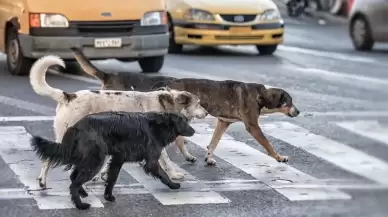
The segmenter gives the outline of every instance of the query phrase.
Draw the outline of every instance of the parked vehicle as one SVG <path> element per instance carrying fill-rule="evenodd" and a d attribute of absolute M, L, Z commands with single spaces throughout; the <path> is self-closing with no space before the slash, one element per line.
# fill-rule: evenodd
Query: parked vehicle
<path fill-rule="evenodd" d="M 114 58 L 123 61 L 137 61 L 144 72 L 158 72 L 162 67 L 169 43 L 167 22 L 164 0 L 81 0 L 54 1 L 50 0 L 0 0 L 1 15 L 0 20 L 0 51 L 6 53 L 8 68 L 12 75 L 28 75 L 31 66 L 37 58 L 50 54 L 58 55 L 66 60 L 74 59 L 69 48 L 73 46 L 83 49 L 86 56 L 93 60 L 99 59 Z"/>
<path fill-rule="evenodd" d="M 362 51 L 372 50 L 375 42 L 388 42 L 388 0 L 355 0 L 351 9 L 349 16 L 349 32 L 355 49 L 358 50 L 364 50 Z"/>
<path fill-rule="evenodd" d="M 283 44 L 284 24 L 277 7 L 272 0 L 235 0 L 221 1 L 181 0 L 167 0 L 168 19 L 170 35 L 170 43 L 169 52 L 174 53 L 178 53 L 182 51 L 183 45 L 188 44 L 213 46 L 218 45 L 255 45 L 261 55 L 270 55 L 276 51 L 278 44 Z"/>
<path fill-rule="evenodd" d="M 306 6 L 307 8 L 306 1 L 304 0 L 286 0 L 286 3 L 288 16 L 293 17 L 298 17 L 302 15 L 305 11 Z"/>

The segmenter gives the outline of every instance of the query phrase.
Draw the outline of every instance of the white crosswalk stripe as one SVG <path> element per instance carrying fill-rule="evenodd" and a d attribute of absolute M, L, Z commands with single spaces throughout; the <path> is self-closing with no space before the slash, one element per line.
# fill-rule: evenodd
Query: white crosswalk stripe
<path fill-rule="evenodd" d="M 386 145 L 388 145 L 388 127 L 384 126 L 380 123 L 377 121 L 368 121 L 362 120 L 364 121 L 346 122 L 341 122 L 335 123 L 339 126 L 349 131 L 357 134 L 371 139 L 376 140 Z"/>
<path fill-rule="evenodd" d="M 322 180 L 298 169 L 298 165 L 291 165 L 277 162 L 266 154 L 247 144 L 237 140 L 226 132 L 222 138 L 214 153 L 216 157 L 251 176 L 253 180 L 241 179 L 232 179 L 212 181 L 202 180 L 194 175 L 194 171 L 178 169 L 186 175 L 180 190 L 170 190 L 159 181 L 147 176 L 137 164 L 125 164 L 121 173 L 126 173 L 138 182 L 132 183 L 117 183 L 114 193 L 123 195 L 130 194 L 150 194 L 163 205 L 203 204 L 216 203 L 232 203 L 231 199 L 226 197 L 222 192 L 229 191 L 256 190 L 273 190 L 284 196 L 285 199 L 292 201 L 323 200 L 348 200 L 353 198 L 341 189 L 354 188 L 388 188 L 388 162 L 351 147 L 344 141 L 335 141 L 324 136 L 315 134 L 300 126 L 289 122 L 267 121 L 261 124 L 264 133 L 278 140 L 303 150 L 315 157 L 321 158 L 339 168 L 375 182 L 375 184 L 367 185 L 359 185 L 351 183 L 342 183 L 328 184 L 329 180 Z M 69 173 L 59 169 L 50 170 L 47 190 L 39 190 L 37 179 L 42 163 L 31 149 L 28 142 L 31 136 L 23 126 L 0 126 L 0 156 L 13 172 L 18 180 L 24 185 L 26 189 L 14 188 L 8 188 L 0 189 L 0 200 L 31 198 L 34 199 L 39 209 L 69 209 L 74 208 L 70 201 L 68 189 L 69 183 Z M 350 132 L 386 144 L 387 127 L 376 121 L 341 121 L 333 124 Z M 195 136 L 186 138 L 201 150 L 205 150 L 211 139 L 213 128 L 207 122 L 196 122 L 192 124 L 196 131 Z M 101 183 L 88 183 L 85 187 L 89 193 L 89 197 L 82 199 L 95 207 L 104 207 L 103 191 L 105 186 Z M 50 121 L 53 117 L 29 117 L 27 121 Z M 203 167 L 203 172 L 211 169 Z M 18 116 L 15 120 L 22 120 Z M 10 122 L 15 121 L 9 117 Z M 365 125 L 372 126 L 368 129 Z"/>
<path fill-rule="evenodd" d="M 230 163 L 234 166 L 251 175 L 255 178 L 263 182 L 272 187 L 282 194 L 290 200 L 301 200 L 309 198 L 322 199 L 332 198 L 335 199 L 350 199 L 349 195 L 335 191 L 324 189 L 320 192 L 315 189 L 313 191 L 309 191 L 309 189 L 288 189 L 284 188 L 276 189 L 276 186 L 284 180 L 289 180 L 293 183 L 298 184 L 317 183 L 320 181 L 286 164 L 279 163 L 269 156 L 241 142 L 235 140 L 226 134 L 221 140 L 214 154 L 219 157 Z M 197 134 L 187 139 L 198 145 L 204 149 L 210 143 L 212 135 L 212 131 L 209 131 L 209 126 L 206 124 L 193 124 Z"/>

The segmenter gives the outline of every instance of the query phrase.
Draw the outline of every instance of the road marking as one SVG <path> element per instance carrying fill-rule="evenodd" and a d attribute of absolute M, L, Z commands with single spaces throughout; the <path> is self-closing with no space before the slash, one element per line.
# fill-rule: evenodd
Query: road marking
<path fill-rule="evenodd" d="M 349 131 L 357 134 L 380 142 L 386 145 L 388 145 L 388 126 L 383 126 L 380 122 L 376 121 L 367 121 L 361 120 L 363 121 L 350 121 L 338 122 L 335 124 Z"/>
<path fill-rule="evenodd" d="M 18 108 L 35 112 L 41 114 L 53 114 L 55 113 L 55 109 L 37 104 L 26 101 L 13 98 L 5 96 L 1 96 L 0 94 L 0 103 L 7 104 L 5 105 L 13 106 Z"/>
<path fill-rule="evenodd" d="M 373 83 L 375 88 L 382 88 L 380 87 L 376 87 L 376 85 L 384 85 L 384 86 L 388 85 L 388 80 L 382 79 L 383 78 L 370 77 L 359 75 L 344 73 L 340 73 L 321 69 L 313 68 L 296 68 L 298 69 L 294 72 L 303 73 L 306 75 L 318 75 L 323 79 L 335 81 L 341 80 L 349 82 L 361 82 L 364 86 L 366 81 L 368 83 Z"/>
<path fill-rule="evenodd" d="M 6 189 L 0 189 L 0 200 L 20 199 L 26 199 L 34 197 L 25 190 L 26 189 L 18 188 L 10 188 Z"/>
<path fill-rule="evenodd" d="M 279 45 L 278 48 L 279 50 L 297 53 L 306 54 L 315 56 L 328 58 L 340 60 L 345 61 L 357 62 L 364 63 L 372 63 L 370 64 L 377 63 L 382 63 L 371 58 L 363 57 L 352 55 L 343 54 L 339 53 L 323 51 L 296 47 L 291 46 Z"/>
<path fill-rule="evenodd" d="M 283 141 L 295 147 L 300 148 L 335 165 L 341 168 L 381 184 L 388 184 L 388 164 L 385 162 L 367 154 L 340 143 L 319 135 L 314 134 L 303 128 L 288 122 L 271 122 L 273 123 L 263 124 L 262 128 L 265 133 L 275 138 Z"/>
<path fill-rule="evenodd" d="M 17 122 L 26 121 L 30 122 L 37 121 L 53 121 L 55 116 L 3 116 L 5 117 L 0 117 L 0 122 Z"/>
<path fill-rule="evenodd" d="M 207 204 L 214 203 L 218 204 L 223 203 L 230 203 L 230 200 L 222 196 L 209 188 L 206 184 L 199 182 L 193 182 L 191 183 L 193 191 L 186 192 L 181 189 L 177 190 L 171 190 L 159 180 L 145 174 L 143 169 L 137 164 L 124 164 L 123 169 L 145 187 L 161 204 L 166 205 L 172 205 L 195 204 Z M 197 180 L 197 178 L 191 175 L 186 171 L 176 165 L 177 171 L 185 173 L 185 179 L 192 180 Z M 207 191 L 199 191 L 193 189 L 200 189 L 202 188 L 210 189 Z M 191 184 L 188 183 L 181 183 L 181 188 L 186 186 Z"/>
<path fill-rule="evenodd" d="M 277 188 L 275 187 L 284 182 L 290 182 L 294 184 L 305 184 L 320 183 L 319 180 L 292 167 L 283 163 L 279 163 L 271 157 L 253 148 L 242 142 L 237 141 L 232 137 L 225 133 L 221 139 L 214 153 L 217 156 L 236 167 L 268 185 L 287 198 L 292 201 L 299 200 L 309 200 L 313 199 L 317 200 L 326 199 L 351 199 L 351 196 L 335 189 L 328 189 L 324 188 L 319 190 L 313 189 L 293 189 Z M 208 124 L 190 124 L 196 130 L 196 134 L 194 136 L 186 138 L 205 150 L 210 143 L 213 131 Z"/>
<path fill-rule="evenodd" d="M 240 180 L 229 182 L 231 180 L 223 180 L 219 181 L 202 181 L 208 185 L 208 188 L 196 188 L 192 189 L 189 185 L 190 181 L 182 183 L 189 183 L 178 190 L 181 192 L 190 193 L 191 191 L 200 192 L 214 191 L 219 192 L 244 191 L 272 191 L 273 189 L 257 180 Z M 59 191 L 55 189 L 37 190 L 33 191 L 20 188 L 7 188 L 5 189 L 0 189 L 0 200 L 27 199 L 32 199 L 40 197 L 46 198 L 59 197 L 69 199 L 69 191 Z M 365 191 L 378 190 L 388 190 L 388 185 L 372 184 L 349 184 L 345 183 L 337 184 L 329 184 L 325 183 L 323 184 L 282 184 L 276 185 L 276 189 L 296 189 L 300 192 L 300 189 L 336 189 Z M 120 184 L 116 184 L 113 190 L 113 195 L 127 195 L 150 194 L 144 187 L 143 185 L 135 183 L 127 185 Z M 96 185 L 86 185 L 86 188 L 92 192 L 97 196 L 103 196 L 105 187 L 103 184 Z"/>
<path fill-rule="evenodd" d="M 40 172 L 42 166 L 42 162 L 37 157 L 35 153 L 31 149 L 29 142 L 31 135 L 21 126 L 2 126 L 0 129 L 0 155 L 6 163 L 28 190 L 34 190 L 39 189 L 37 178 Z M 74 207 L 69 198 L 65 198 L 58 196 L 54 196 L 50 197 L 33 197 L 40 209 L 61 209 L 72 208 Z M 64 191 L 67 191 L 70 184 L 69 178 L 69 174 L 57 169 L 51 169 L 49 174 L 48 185 L 50 187 Z M 88 197 L 84 200 L 91 203 L 92 207 L 103 207 L 103 205 L 99 199 L 94 195 L 91 192 Z"/>
<path fill-rule="evenodd" d="M 351 117 L 359 117 L 357 118 L 366 117 L 388 117 L 388 111 L 377 110 L 375 111 L 351 111 L 325 112 L 304 112 L 302 113 L 306 116 L 332 116 Z"/>
<path fill-rule="evenodd" d="M 336 117 L 356 117 L 360 118 L 365 117 L 388 117 L 388 111 L 350 111 L 328 112 L 310 112 L 303 112 L 298 116 L 307 118 L 310 117 L 331 117 L 329 116 Z M 0 122 L 20 122 L 49 121 L 53 121 L 56 116 L 4 116 L 0 117 Z M 285 115 L 278 113 L 270 114 L 260 116 L 260 118 L 278 117 L 282 117 Z M 215 120 L 216 118 L 210 115 L 208 115 L 204 120 Z M 383 135 L 379 134 L 379 138 L 384 138 Z M 201 120 L 193 120 L 196 121 L 203 121 Z M 345 126 L 346 124 L 342 125 Z"/>
<path fill-rule="evenodd" d="M 376 63 L 383 64 L 383 63 L 371 58 L 352 55 L 330 52 L 319 50 L 310 49 L 291 46 L 283 45 L 278 45 L 278 49 L 279 51 L 283 51 L 297 53 L 310 55 L 327 58 L 345 61 L 347 61 L 365 63 L 372 63 L 370 64 Z M 256 47 L 252 46 L 243 45 L 241 46 L 236 46 L 226 45 L 224 46 L 220 46 L 221 49 L 224 49 L 232 51 L 236 51 L 253 53 L 257 53 Z"/>

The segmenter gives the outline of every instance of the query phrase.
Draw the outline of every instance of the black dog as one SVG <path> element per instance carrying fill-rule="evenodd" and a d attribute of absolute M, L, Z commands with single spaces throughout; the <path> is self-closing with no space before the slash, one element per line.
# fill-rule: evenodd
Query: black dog
<path fill-rule="evenodd" d="M 67 165 L 65 170 L 75 167 L 70 176 L 71 181 L 70 192 L 72 201 L 78 209 L 88 209 L 91 205 L 82 202 L 80 197 L 87 197 L 88 195 L 82 185 L 93 178 L 102 167 L 106 156 L 111 155 L 112 157 L 110 164 L 107 183 L 104 194 L 104 198 L 109 201 L 114 201 L 115 197 L 111 194 L 121 168 L 124 162 L 140 162 L 144 159 L 146 163 L 143 167 L 146 174 L 150 174 L 172 189 L 179 189 L 181 184 L 172 182 L 166 173 L 160 166 L 158 162 L 162 149 L 175 140 L 177 136 L 194 136 L 195 130 L 188 125 L 188 119 L 181 114 L 168 112 L 146 112 L 142 113 L 138 112 L 102 112 L 88 115 L 67 130 L 64 136 L 61 144 L 36 136 L 31 139 L 31 145 L 38 155 L 43 160 L 48 160 L 51 165 L 55 167 L 59 165 Z"/>

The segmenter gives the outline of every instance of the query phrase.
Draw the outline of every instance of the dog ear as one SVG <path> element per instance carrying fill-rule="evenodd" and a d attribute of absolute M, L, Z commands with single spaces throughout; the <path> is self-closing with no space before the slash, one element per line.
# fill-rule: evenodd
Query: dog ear
<path fill-rule="evenodd" d="M 175 109 L 175 105 L 174 100 L 172 96 L 173 95 L 167 94 L 160 94 L 158 97 L 159 102 L 161 106 L 164 111 L 173 111 Z"/>
<path fill-rule="evenodd" d="M 184 105 L 189 105 L 191 101 L 191 97 L 188 93 L 182 92 L 181 94 L 180 92 L 176 99 L 177 103 Z"/>
<path fill-rule="evenodd" d="M 256 98 L 256 99 L 260 107 L 265 107 L 269 109 L 273 109 L 273 108 L 277 107 L 279 98 L 277 96 L 279 95 L 271 90 L 266 90 L 261 93 L 260 95 L 260 92 Z"/>
<path fill-rule="evenodd" d="M 259 95 L 261 94 L 257 95 L 256 100 L 260 106 L 264 106 L 265 102 L 265 98 L 261 95 Z"/>

